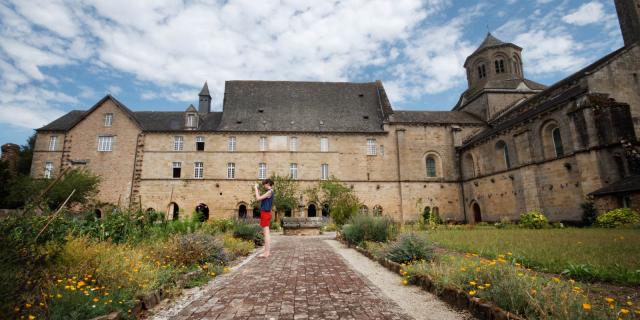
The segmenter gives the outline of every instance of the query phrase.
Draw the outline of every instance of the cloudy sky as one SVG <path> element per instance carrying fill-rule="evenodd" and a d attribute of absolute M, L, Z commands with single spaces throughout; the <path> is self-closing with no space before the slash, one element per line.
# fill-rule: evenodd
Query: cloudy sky
<path fill-rule="evenodd" d="M 225 80 L 257 79 L 367 82 L 382 79 L 395 109 L 448 110 L 453 106 L 466 85 L 463 61 L 479 44 L 489 30 L 500 39 L 523 46 L 525 77 L 549 85 L 623 45 L 612 1 L 544 0 L 354 0 L 327 1 L 305 0 L 260 1 L 250 0 L 170 0 L 156 1 L 116 0 L 100 1 L 22 0 L 16 1 L 0 0 L 0 143 L 12 142 L 20 144 L 37 128 L 74 109 L 87 109 L 108 92 L 134 110 L 183 110 L 191 103 L 197 103 L 197 93 L 206 79 L 209 83 L 216 109 L 220 109 Z"/>

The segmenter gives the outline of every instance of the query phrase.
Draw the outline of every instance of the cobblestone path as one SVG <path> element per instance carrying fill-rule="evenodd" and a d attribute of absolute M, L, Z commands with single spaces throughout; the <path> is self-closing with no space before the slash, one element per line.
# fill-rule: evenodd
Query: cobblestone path
<path fill-rule="evenodd" d="M 410 319 L 395 303 L 383 296 L 373 284 L 351 269 L 339 255 L 320 237 L 294 237 L 276 236 L 274 240 L 272 255 L 265 259 L 256 257 L 236 270 L 210 283 L 195 297 L 156 313 L 154 319 Z"/>

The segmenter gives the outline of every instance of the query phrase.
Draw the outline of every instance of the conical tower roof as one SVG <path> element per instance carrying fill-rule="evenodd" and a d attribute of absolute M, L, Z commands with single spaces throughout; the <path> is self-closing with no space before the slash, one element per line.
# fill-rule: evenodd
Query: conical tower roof
<path fill-rule="evenodd" d="M 206 80 L 205 83 L 200 93 L 199 92 L 199 96 L 210 96 L 208 85 Z"/>
<path fill-rule="evenodd" d="M 482 43 L 480 45 L 474 52 L 475 53 L 487 48 L 493 47 L 501 45 L 506 44 L 506 43 L 499 39 L 498 39 L 489 32 L 486 36 Z"/>

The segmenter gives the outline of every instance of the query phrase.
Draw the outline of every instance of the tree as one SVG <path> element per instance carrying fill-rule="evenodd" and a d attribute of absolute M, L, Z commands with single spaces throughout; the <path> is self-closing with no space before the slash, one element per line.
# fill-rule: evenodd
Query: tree
<path fill-rule="evenodd" d="M 275 183 L 273 188 L 276 196 L 273 201 L 273 204 L 278 212 L 281 212 L 287 208 L 293 210 L 297 207 L 300 194 L 298 190 L 298 182 L 289 176 L 280 176 L 274 173 L 270 178 Z M 252 209 L 260 204 L 255 200 L 253 187 L 252 186 L 251 193 L 252 200 L 250 205 Z M 261 194 L 266 191 L 259 181 L 259 189 Z"/>
<path fill-rule="evenodd" d="M 11 189 L 12 179 L 11 175 L 8 169 L 7 163 L 4 161 L 0 161 L 0 208 L 10 208 L 7 202 L 7 198 Z"/>
<path fill-rule="evenodd" d="M 18 174 L 29 175 L 31 167 L 33 156 L 33 151 L 35 146 L 36 136 L 36 131 L 27 139 L 27 144 L 21 146 L 19 154 L 19 160 L 18 158 L 17 168 Z"/>
<path fill-rule="evenodd" d="M 311 202 L 328 204 L 330 210 L 330 214 L 334 222 L 338 225 L 343 225 L 349 218 L 357 213 L 361 203 L 353 190 L 333 176 L 331 176 L 330 179 L 322 181 L 315 187 L 307 188 L 304 192 L 307 197 Z"/>

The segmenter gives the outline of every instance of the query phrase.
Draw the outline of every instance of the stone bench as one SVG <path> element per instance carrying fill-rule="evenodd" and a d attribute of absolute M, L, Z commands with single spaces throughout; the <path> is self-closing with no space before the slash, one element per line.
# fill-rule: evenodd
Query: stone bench
<path fill-rule="evenodd" d="M 321 228 L 323 224 L 323 221 L 321 217 L 314 217 L 296 218 L 286 217 L 282 219 L 281 223 L 283 230 L 283 235 L 319 235 L 321 232 Z"/>

